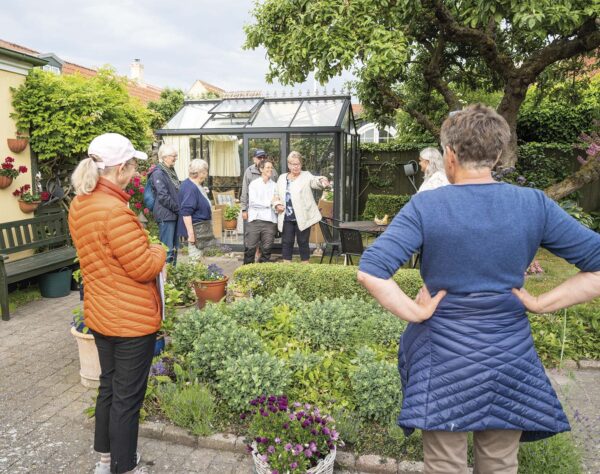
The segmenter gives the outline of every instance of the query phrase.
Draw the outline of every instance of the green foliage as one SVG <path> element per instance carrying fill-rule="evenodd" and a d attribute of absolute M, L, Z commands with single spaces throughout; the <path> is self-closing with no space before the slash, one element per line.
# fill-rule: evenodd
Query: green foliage
<path fill-rule="evenodd" d="M 392 346 L 397 349 L 397 344 L 400 337 L 406 327 L 406 322 L 401 320 L 382 308 L 373 307 L 373 314 L 367 315 L 365 314 L 364 318 L 359 324 L 357 332 L 361 341 L 366 344 L 371 343 L 375 343 L 384 346 Z"/>
<path fill-rule="evenodd" d="M 148 109 L 154 112 L 150 125 L 153 130 L 161 128 L 183 107 L 185 96 L 182 90 L 178 89 L 164 88 L 161 93 L 158 101 L 152 101 L 148 103 Z"/>
<path fill-rule="evenodd" d="M 373 301 L 371 296 L 356 280 L 357 267 L 337 265 L 306 265 L 295 263 L 284 265 L 271 263 L 243 265 L 234 272 L 234 280 L 254 280 L 260 283 L 254 294 L 266 296 L 273 294 L 286 281 L 292 289 L 296 290 L 299 297 L 306 301 L 313 301 L 320 298 L 348 298 L 355 294 L 362 299 Z M 407 270 L 401 269 L 394 275 L 394 279 L 408 296 L 415 297 L 422 284 L 418 270 Z"/>
<path fill-rule="evenodd" d="M 518 160 L 516 166 L 516 175 L 523 176 L 526 180 L 528 186 L 535 187 L 539 189 L 543 189 L 564 179 L 573 171 L 573 150 L 572 145 L 556 143 L 541 143 L 531 142 L 529 143 L 523 143 L 518 146 Z"/>
<path fill-rule="evenodd" d="M 399 152 L 420 150 L 427 147 L 438 147 L 438 143 L 434 142 L 399 142 L 391 141 L 393 142 L 377 143 L 360 143 L 360 151 L 375 153 L 380 152 Z"/>
<path fill-rule="evenodd" d="M 197 383 L 179 386 L 172 383 L 168 383 L 159 386 L 158 392 L 161 403 L 161 408 L 167 417 L 174 423 L 179 426 L 190 429 L 193 434 L 201 436 L 209 436 L 212 432 L 212 425 L 215 414 L 215 403 L 213 397 L 208 388 Z"/>
<path fill-rule="evenodd" d="M 193 344 L 194 348 L 190 355 L 192 366 L 198 376 L 205 379 L 213 379 L 226 359 L 237 357 L 247 353 L 257 353 L 264 350 L 262 341 L 254 331 L 242 326 L 227 318 L 210 318 L 204 326 Z"/>
<path fill-rule="evenodd" d="M 192 304 L 196 301 L 196 295 L 192 283 L 195 279 L 197 275 L 197 265 L 194 263 L 181 262 L 176 265 L 169 264 L 167 266 L 167 281 L 174 286 L 175 289 L 181 292 L 179 300 L 176 304 L 186 306 Z"/>
<path fill-rule="evenodd" d="M 332 416 L 334 419 L 336 424 L 336 428 L 340 434 L 340 438 L 346 443 L 354 444 L 358 442 L 362 435 L 363 423 L 360 417 L 355 412 L 342 408 L 334 408 L 332 412 Z"/>
<path fill-rule="evenodd" d="M 517 123 L 517 133 L 520 140 L 538 142 L 575 143 L 582 133 L 592 132 L 594 120 L 600 119 L 600 78 L 596 77 L 588 81 L 579 81 L 560 82 L 545 90 L 540 99 L 540 89 L 533 87 L 529 92 L 526 100 L 521 107 Z M 565 92 L 574 89 L 575 99 Z"/>
<path fill-rule="evenodd" d="M 577 474 L 581 474 L 581 451 L 575 446 L 571 433 L 563 433 L 546 439 L 535 442 L 521 443 L 518 457 L 519 473 L 529 474 L 548 473 Z"/>
<path fill-rule="evenodd" d="M 217 387 L 222 397 L 231 408 L 237 411 L 245 411 L 248 407 L 248 402 L 259 395 L 274 394 L 284 394 L 291 378 L 291 374 L 282 361 L 264 351 L 254 353 L 245 353 L 236 358 L 228 358 L 221 364 L 223 368 L 217 371 L 218 379 Z M 244 347 L 242 341 L 236 341 L 240 348 Z"/>
<path fill-rule="evenodd" d="M 576 219 L 580 223 L 586 227 L 591 229 L 595 226 L 594 218 L 589 214 L 584 211 L 575 201 L 569 200 L 563 200 L 559 202 L 560 207 L 572 217 Z"/>
<path fill-rule="evenodd" d="M 173 347 L 176 353 L 186 355 L 193 351 L 195 342 L 206 326 L 218 324 L 222 318 L 222 314 L 227 312 L 225 305 L 212 304 L 208 303 L 202 311 L 195 309 L 188 311 L 179 317 L 171 334 Z"/>
<path fill-rule="evenodd" d="M 389 423 L 390 419 L 396 416 L 399 411 L 401 395 L 400 380 L 396 366 L 386 361 L 378 361 L 373 351 L 365 348 L 358 351 L 358 367 L 350 376 L 357 413 L 364 419 L 382 423 Z"/>
<path fill-rule="evenodd" d="M 16 310 L 17 308 L 26 304 L 30 302 L 35 301 L 42 298 L 39 289 L 37 285 L 33 285 L 22 288 L 20 288 L 10 292 L 8 296 L 9 302 L 9 309 L 11 312 Z"/>
<path fill-rule="evenodd" d="M 271 317 L 271 313 L 274 305 L 270 298 L 266 298 L 260 295 L 258 295 L 252 298 L 245 298 L 239 299 L 229 305 L 229 312 L 234 320 L 240 324 L 244 325 L 263 324 Z"/>
<path fill-rule="evenodd" d="M 241 208 L 239 204 L 231 204 L 229 205 L 223 209 L 223 219 L 226 220 L 236 220 L 238 217 L 241 210 Z"/>
<path fill-rule="evenodd" d="M 149 127 L 150 113 L 139 101 L 130 97 L 127 91 L 127 80 L 116 75 L 114 70 L 105 68 L 98 71 L 98 75 L 88 79 L 78 75 L 58 75 L 38 69 L 31 70 L 24 84 L 13 90 L 14 118 L 19 129 L 30 131 L 30 147 L 42 162 L 55 159 L 65 160 L 64 164 L 75 163 L 86 151 L 93 138 L 103 133 L 112 132 L 120 133 L 129 138 L 137 149 L 145 150 L 150 146 L 152 135 Z"/>
<path fill-rule="evenodd" d="M 411 197 L 410 195 L 392 195 L 370 194 L 369 193 L 363 214 L 364 219 L 372 219 L 376 216 L 380 218 L 387 214 L 391 220 L 397 214 L 405 204 L 407 204 Z"/>

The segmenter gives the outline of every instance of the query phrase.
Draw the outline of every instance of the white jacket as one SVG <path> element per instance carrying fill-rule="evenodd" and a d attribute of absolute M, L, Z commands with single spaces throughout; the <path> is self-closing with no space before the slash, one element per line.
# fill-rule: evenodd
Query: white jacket
<path fill-rule="evenodd" d="M 290 193 L 293 208 L 299 230 L 302 231 L 320 221 L 322 217 L 319 210 L 311 189 L 324 189 L 320 181 L 324 176 L 315 176 L 308 171 L 302 171 L 300 175 L 295 180 L 290 183 Z M 287 183 L 287 173 L 283 173 L 279 178 L 277 182 L 277 193 L 280 201 L 285 207 L 285 199 Z M 278 228 L 281 233 L 283 228 L 285 212 L 278 214 Z"/>
<path fill-rule="evenodd" d="M 450 184 L 446 176 L 445 172 L 441 171 L 437 171 L 427 179 L 423 182 L 418 191 L 419 192 L 436 189 L 440 187 L 445 186 Z"/>

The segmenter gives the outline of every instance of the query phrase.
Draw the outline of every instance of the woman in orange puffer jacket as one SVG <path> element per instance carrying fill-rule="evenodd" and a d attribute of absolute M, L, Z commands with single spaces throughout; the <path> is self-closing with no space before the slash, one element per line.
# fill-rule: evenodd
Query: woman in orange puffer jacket
<path fill-rule="evenodd" d="M 136 159 L 148 159 L 146 154 L 135 150 L 130 141 L 122 135 L 109 133 L 95 138 L 87 149 L 89 157 L 80 162 L 73 174 L 72 181 L 77 195 L 71 204 L 69 214 L 69 227 L 79 258 L 85 288 L 84 299 L 84 320 L 94 335 L 101 365 L 100 386 L 96 404 L 94 449 L 101 453 L 101 460 L 96 466 L 95 474 L 133 472 L 138 473 L 147 472 L 145 467 L 138 466 L 137 443 L 140 410 L 144 397 L 157 334 L 161 324 L 161 304 L 155 280 L 165 265 L 166 253 L 162 246 L 149 244 L 146 234 L 135 214 L 128 207 L 129 195 L 123 191 L 137 170 Z"/>

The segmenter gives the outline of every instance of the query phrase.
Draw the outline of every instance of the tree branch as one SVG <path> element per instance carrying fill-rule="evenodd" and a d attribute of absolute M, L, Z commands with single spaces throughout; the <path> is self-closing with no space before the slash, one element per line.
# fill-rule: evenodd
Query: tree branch
<path fill-rule="evenodd" d="M 429 50 L 431 54 L 431 58 L 429 62 L 425 67 L 423 75 L 426 81 L 441 94 L 450 110 L 456 110 L 460 108 L 460 103 L 456 95 L 449 87 L 447 82 L 442 79 L 442 60 L 445 47 L 445 42 L 443 38 L 439 38 L 434 48 Z"/>
<path fill-rule="evenodd" d="M 600 46 L 600 30 L 594 18 L 590 18 L 574 33 L 575 37 L 571 39 L 564 38 L 551 43 L 531 56 L 521 67 L 518 71 L 523 72 L 529 83 L 534 82 L 539 74 L 548 66 L 560 60 L 567 59 L 586 52 L 592 51 Z"/>
<path fill-rule="evenodd" d="M 423 5 L 433 10 L 435 16 L 439 23 L 444 38 L 449 39 L 456 43 L 475 46 L 479 51 L 492 70 L 496 70 L 506 81 L 515 70 L 514 63 L 510 57 L 498 51 L 497 45 L 488 24 L 487 33 L 478 29 L 466 27 L 459 24 L 446 7 L 441 0 L 422 0 Z"/>
<path fill-rule="evenodd" d="M 576 172 L 569 176 L 564 180 L 549 187 L 544 190 L 545 194 L 549 197 L 557 201 L 576 191 L 586 184 L 593 182 L 600 179 L 600 159 L 594 159 L 592 158 Z"/>

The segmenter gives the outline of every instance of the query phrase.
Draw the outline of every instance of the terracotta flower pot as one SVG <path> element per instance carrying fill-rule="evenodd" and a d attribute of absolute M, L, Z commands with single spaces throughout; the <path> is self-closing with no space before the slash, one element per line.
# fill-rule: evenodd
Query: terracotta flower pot
<path fill-rule="evenodd" d="M 225 231 L 226 230 L 236 230 L 237 226 L 237 220 L 224 220 L 223 222 Z"/>
<path fill-rule="evenodd" d="M 204 281 L 196 282 L 193 284 L 196 295 L 198 299 L 197 304 L 199 309 L 203 309 L 207 301 L 218 302 L 224 298 L 226 294 L 226 288 L 228 280 L 226 276 L 223 280 L 213 281 Z"/>
<path fill-rule="evenodd" d="M 7 141 L 8 146 L 11 151 L 15 153 L 19 153 L 23 151 L 27 146 L 28 142 L 28 138 L 8 138 Z"/>
<path fill-rule="evenodd" d="M 22 212 L 27 213 L 33 213 L 38 207 L 41 202 L 41 201 L 32 202 L 30 203 L 19 200 L 19 206 Z"/>
<path fill-rule="evenodd" d="M 12 184 L 13 180 L 13 178 L 9 176 L 0 176 L 0 189 L 4 189 L 8 187 Z"/>
<path fill-rule="evenodd" d="M 75 338 L 78 345 L 80 364 L 80 376 L 82 385 L 89 388 L 97 388 L 99 385 L 99 377 L 101 372 L 98 352 L 93 335 L 79 332 L 73 327 L 71 329 L 71 333 Z"/>

